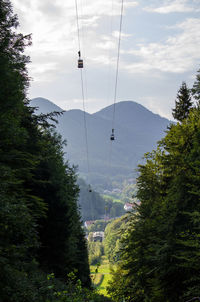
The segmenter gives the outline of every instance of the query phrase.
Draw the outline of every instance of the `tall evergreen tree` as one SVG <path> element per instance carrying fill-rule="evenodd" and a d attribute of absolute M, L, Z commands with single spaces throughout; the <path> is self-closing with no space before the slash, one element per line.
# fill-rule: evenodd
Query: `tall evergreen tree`
<path fill-rule="evenodd" d="M 190 94 L 190 91 L 187 86 L 185 82 L 183 82 L 178 92 L 177 97 L 175 101 L 175 107 L 172 111 L 172 114 L 174 118 L 175 119 L 181 122 L 182 122 L 183 119 L 187 118 L 188 115 L 190 110 L 192 107 L 192 102 Z"/>
<path fill-rule="evenodd" d="M 112 286 L 113 288 L 113 298 L 118 293 L 126 298 L 126 301 L 132 301 L 136 302 L 145 301 L 149 302 L 164 301 L 186 301 L 194 297 L 199 295 L 200 285 L 199 273 L 200 267 L 200 238 L 200 193 L 199 189 L 200 179 L 199 167 L 200 161 L 200 118 L 200 113 L 197 107 L 190 112 L 189 116 L 180 123 L 171 126 L 167 133 L 166 137 L 161 141 L 157 150 L 146 156 L 146 164 L 139 167 L 140 175 L 138 179 L 138 192 L 137 196 L 141 203 L 138 209 L 137 215 L 130 214 L 130 226 L 122 242 L 123 246 L 121 256 L 121 262 L 120 267 L 116 274 L 119 273 L 123 286 L 119 287 L 119 283 L 112 283 L 110 290 L 112 296 Z M 118 276 L 114 274 L 114 282 Z"/>
<path fill-rule="evenodd" d="M 63 161 L 61 140 L 57 135 L 52 133 L 47 119 L 43 116 L 35 116 L 33 108 L 29 107 L 29 103 L 26 97 L 26 92 L 29 85 L 29 80 L 26 65 L 30 58 L 24 55 L 24 48 L 31 43 L 30 36 L 24 36 L 16 31 L 18 24 L 17 16 L 13 14 L 12 7 L 9 0 L 1 0 L 0 5 L 0 130 L 0 248 L 0 298 L 4 301 L 45 301 L 39 293 L 39 289 L 44 281 L 40 276 L 35 259 L 39 260 L 40 267 L 47 272 L 55 272 L 58 277 L 62 277 L 72 270 L 76 269 L 80 278 L 85 285 L 90 285 L 89 270 L 87 256 L 87 250 L 76 202 L 78 191 L 74 169 Z"/>
<path fill-rule="evenodd" d="M 192 92 L 193 97 L 194 97 L 197 102 L 197 106 L 200 107 L 200 69 L 197 71 L 196 80 L 193 85 Z"/>
<path fill-rule="evenodd" d="M 47 207 L 47 215 L 39 221 L 39 235 L 41 246 L 39 249 L 39 261 L 42 268 L 49 273 L 54 272 L 56 277 L 67 280 L 67 274 L 76 269 L 79 277 L 85 286 L 90 284 L 89 273 L 89 269 L 87 255 L 87 248 L 81 224 L 80 217 L 77 206 L 77 202 L 79 189 L 76 183 L 75 169 L 70 167 L 69 163 L 64 163 L 61 137 L 49 130 L 44 131 L 42 137 L 42 145 L 45 147 L 40 152 L 41 161 L 34 172 L 35 175 L 34 182 L 28 185 L 32 192 L 41 198 L 45 203 Z M 81 249 L 82 255 L 79 254 Z"/>
<path fill-rule="evenodd" d="M 0 3 L 0 100 L 0 204 L 0 235 L 1 239 L 0 256 L 0 296 L 3 301 L 14 301 L 23 300 L 28 294 L 31 284 L 27 277 L 27 272 L 33 263 L 33 255 L 38 246 L 37 232 L 35 227 L 37 219 L 44 214 L 44 208 L 39 198 L 31 198 L 24 189 L 24 180 L 31 177 L 31 174 L 37 163 L 36 159 L 28 153 L 26 149 L 28 133 L 22 122 L 25 112 L 26 92 L 29 82 L 26 65 L 29 61 L 29 57 L 23 55 L 25 47 L 30 44 L 30 36 L 24 36 L 15 32 L 18 25 L 17 17 L 13 13 L 11 5 L 9 1 L 2 0 Z"/>

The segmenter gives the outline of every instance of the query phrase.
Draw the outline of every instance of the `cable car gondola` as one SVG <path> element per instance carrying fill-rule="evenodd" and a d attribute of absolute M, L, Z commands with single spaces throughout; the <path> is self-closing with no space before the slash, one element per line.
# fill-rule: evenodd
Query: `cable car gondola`
<path fill-rule="evenodd" d="M 78 68 L 83 68 L 83 59 L 81 59 L 81 53 L 82 52 L 78 51 L 79 58 L 78 61 Z"/>
<path fill-rule="evenodd" d="M 111 132 L 110 140 L 113 141 L 115 140 L 114 133 L 114 129 L 112 129 L 112 134 Z"/>

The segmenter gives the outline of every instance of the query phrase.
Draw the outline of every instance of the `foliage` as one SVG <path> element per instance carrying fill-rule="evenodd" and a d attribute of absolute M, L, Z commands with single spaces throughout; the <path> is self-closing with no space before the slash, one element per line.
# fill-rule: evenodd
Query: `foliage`
<path fill-rule="evenodd" d="M 96 242 L 90 241 L 89 240 L 88 245 L 89 261 L 90 265 L 95 265 L 101 262 L 101 258 L 103 254 L 104 256 L 104 248 L 102 243 L 100 242 Z M 90 234 L 92 234 L 91 232 Z"/>
<path fill-rule="evenodd" d="M 105 215 L 110 217 L 111 218 L 119 217 L 121 216 L 125 213 L 124 206 L 121 202 L 115 201 L 114 202 L 113 198 L 105 198 Z"/>
<path fill-rule="evenodd" d="M 106 257 L 107 256 L 102 256 L 101 262 L 99 266 L 90 266 L 92 276 L 91 276 L 93 284 L 94 284 L 95 288 L 97 288 L 98 292 L 106 296 L 109 296 L 107 291 L 107 287 L 110 279 L 111 279 L 111 271 L 116 267 L 110 263 Z M 98 283 L 100 284 L 97 284 Z"/>
<path fill-rule="evenodd" d="M 108 223 L 110 223 L 110 220 L 98 220 L 94 221 L 94 223 L 88 227 L 88 232 L 93 232 L 104 231 Z"/>
<path fill-rule="evenodd" d="M 172 110 L 172 114 L 174 118 L 175 119 L 181 122 L 184 119 L 188 117 L 189 112 L 192 107 L 192 103 L 190 91 L 187 86 L 185 82 L 183 82 L 179 90 L 177 95 L 177 99 L 175 101 L 175 109 Z"/>
<path fill-rule="evenodd" d="M 51 285 L 47 287 L 51 293 L 49 302 L 80 302 L 89 302 L 87 301 L 94 302 L 109 302 L 110 300 L 111 299 L 105 297 L 98 294 L 96 290 L 92 289 L 94 290 L 88 289 L 83 287 L 81 282 L 80 279 L 77 279 L 76 273 L 72 272 L 68 275 L 68 282 L 64 289 L 59 290 L 54 278 L 54 275 L 49 275 L 48 278 L 51 282 Z"/>
<path fill-rule="evenodd" d="M 200 294 L 200 279 L 199 275 L 200 265 L 200 193 L 199 189 L 200 177 L 199 167 L 200 163 L 200 111 L 198 107 L 190 111 L 188 116 L 176 125 L 172 125 L 168 128 L 165 138 L 161 140 L 156 151 L 146 154 L 146 164 L 138 166 L 140 174 L 137 180 L 138 189 L 137 196 L 141 203 L 138 207 L 138 213 L 129 213 L 129 222 L 121 243 L 120 259 L 118 268 L 113 274 L 113 279 L 109 287 L 109 292 L 114 301 L 120 301 L 124 296 L 126 301 L 143 302 L 165 301 L 169 302 L 176 301 L 187 301 Z"/>
<path fill-rule="evenodd" d="M 78 193 L 75 170 L 69 164 L 64 162 L 62 149 L 63 145 L 61 138 L 54 132 L 48 121 L 49 117 L 55 121 L 55 114 L 36 116 L 26 97 L 26 92 L 29 84 L 29 80 L 26 68 L 29 58 L 23 54 L 26 45 L 30 45 L 30 36 L 24 36 L 16 31 L 18 24 L 17 18 L 13 13 L 10 1 L 2 0 L 0 4 L 0 136 L 0 237 L 1 241 L 0 252 L 0 296 L 3 301 L 44 301 L 45 297 L 40 290 L 45 279 L 45 273 L 54 272 L 57 278 L 66 279 L 69 272 L 76 269 L 78 277 L 84 286 L 90 287 L 90 282 L 87 249 L 85 238 L 76 204 Z"/>
<path fill-rule="evenodd" d="M 197 71 L 196 80 L 193 85 L 192 90 L 191 88 L 192 95 L 197 102 L 197 107 L 199 107 L 200 105 L 200 69 Z"/>
<path fill-rule="evenodd" d="M 198 187 L 200 176 L 198 172 L 199 162 L 199 137 L 200 133 L 199 114 L 199 110 L 191 113 L 188 119 L 180 124 L 171 127 L 166 136 L 161 143 L 157 151 L 147 155 L 147 162 L 145 166 L 140 166 L 140 176 L 138 180 L 138 197 L 141 201 L 141 206 L 138 208 L 139 214 L 138 216 L 132 214 L 131 220 L 132 226 L 127 233 L 123 242 L 124 246 L 122 259 L 125 261 L 121 268 L 126 271 L 123 279 L 126 283 L 125 295 L 128 301 L 182 301 L 183 297 L 198 294 L 199 288 L 199 279 L 198 275 L 199 267 L 199 250 L 200 246 L 199 235 L 199 215 L 200 210 L 199 205 L 199 191 Z"/>
<path fill-rule="evenodd" d="M 123 184 L 123 190 L 122 188 L 121 198 L 124 203 L 129 202 L 133 202 L 133 199 L 137 192 L 137 188 L 136 184 L 132 184 L 128 183 L 125 181 Z"/>
<path fill-rule="evenodd" d="M 104 242 L 105 254 L 110 262 L 117 262 L 119 258 L 120 248 L 120 239 L 122 235 L 125 228 L 127 217 L 126 215 L 114 220 L 110 223 L 107 226 L 105 230 L 105 237 Z"/>
<path fill-rule="evenodd" d="M 103 198 L 96 192 L 92 190 L 92 192 L 89 192 L 89 187 L 85 182 L 83 179 L 79 179 L 78 182 L 80 188 L 79 201 L 79 205 L 81 213 L 82 218 L 84 221 L 89 220 L 93 220 L 100 219 L 105 213 L 105 202 Z"/>
<path fill-rule="evenodd" d="M 83 221 L 92 220 L 98 220 L 105 216 L 109 216 L 111 218 L 123 215 L 124 214 L 124 210 L 123 205 L 118 202 L 113 201 L 113 197 L 106 197 L 102 196 L 98 193 L 93 190 L 89 193 L 89 187 L 85 182 L 83 179 L 78 179 L 78 183 L 80 188 L 79 199 L 79 204 L 81 215 Z"/>

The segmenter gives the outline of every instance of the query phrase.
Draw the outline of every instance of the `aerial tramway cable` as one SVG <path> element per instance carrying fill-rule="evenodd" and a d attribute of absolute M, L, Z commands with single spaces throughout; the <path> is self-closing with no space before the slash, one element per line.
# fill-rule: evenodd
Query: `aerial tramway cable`
<path fill-rule="evenodd" d="M 110 105 L 110 101 L 111 87 L 111 49 L 109 46 L 108 51 L 108 78 L 107 95 L 107 106 Z M 113 4 L 114 0 L 112 0 L 111 3 L 111 14 L 110 27 L 109 32 L 110 30 L 110 39 L 112 43 L 112 39 L 113 23 Z"/>
<path fill-rule="evenodd" d="M 118 81 L 119 67 L 120 50 L 121 42 L 122 22 L 123 18 L 124 0 L 121 0 L 121 4 L 120 19 L 119 34 L 118 41 L 117 56 L 116 69 L 115 80 L 114 93 L 113 108 L 112 125 L 112 129 L 110 137 L 110 143 L 109 160 L 109 165 L 111 166 L 112 148 L 112 143 L 115 139 L 115 132 L 114 134 L 115 126 L 115 109 L 117 94 Z"/>
<path fill-rule="evenodd" d="M 81 47 L 80 34 L 79 17 L 77 0 L 75 0 L 76 16 L 77 29 L 78 41 L 78 45 L 79 49 L 78 53 L 79 57 L 78 62 L 78 68 L 80 68 L 81 81 L 82 101 L 83 104 L 84 122 L 85 137 L 86 149 L 87 163 L 88 175 L 89 177 L 90 169 L 89 161 L 88 140 L 87 121 L 86 121 L 85 100 L 84 84 L 83 75 L 82 68 L 83 70 L 83 59 L 81 59 Z M 121 42 L 121 38 L 122 24 L 123 14 L 124 0 L 121 0 L 120 22 L 119 29 L 119 34 L 118 43 L 117 54 L 116 69 L 115 78 L 114 91 L 113 108 L 112 125 L 112 129 L 110 138 L 111 144 L 110 150 L 110 154 L 109 158 L 110 158 L 109 162 L 111 162 L 112 145 L 112 141 L 116 140 L 115 139 L 115 132 L 114 134 L 115 126 L 115 109 L 117 94 L 118 81 L 119 67 L 120 50 Z M 112 1 L 112 11 L 113 9 L 113 0 Z M 111 31 L 112 29 L 112 23 L 111 25 Z M 86 91 L 87 93 L 87 89 L 86 87 Z"/>
<path fill-rule="evenodd" d="M 78 53 L 79 57 L 78 62 L 78 68 L 80 68 L 81 82 L 82 101 L 83 107 L 84 126 L 85 135 L 86 153 L 87 163 L 88 177 L 90 173 L 89 157 L 88 138 L 87 123 L 86 119 L 85 100 L 84 85 L 82 67 L 83 69 L 83 61 L 81 58 L 81 50 L 80 35 L 79 20 L 78 7 L 77 0 L 75 0 L 76 16 L 77 29 L 78 41 L 79 50 Z M 91 192 L 92 191 L 90 185 L 89 188 L 89 192 Z"/>
<path fill-rule="evenodd" d="M 117 93 L 118 82 L 119 64 L 120 51 L 121 41 L 122 22 L 123 16 L 123 12 L 124 0 L 121 0 L 121 5 L 120 20 L 119 35 L 118 42 L 117 59 L 116 67 L 115 84 L 114 93 L 113 112 L 112 125 L 112 129 L 111 138 L 110 136 L 111 141 L 115 139 L 114 134 L 115 116 L 115 108 Z"/>

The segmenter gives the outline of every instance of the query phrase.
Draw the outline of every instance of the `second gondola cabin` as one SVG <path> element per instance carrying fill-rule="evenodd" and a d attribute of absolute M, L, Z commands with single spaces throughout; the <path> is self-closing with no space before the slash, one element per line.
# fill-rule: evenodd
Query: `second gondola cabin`
<path fill-rule="evenodd" d="M 110 140 L 113 141 L 115 140 L 114 131 L 114 129 L 112 129 L 112 134 L 111 132 Z"/>
<path fill-rule="evenodd" d="M 78 59 L 78 68 L 83 68 L 83 59 Z"/>

